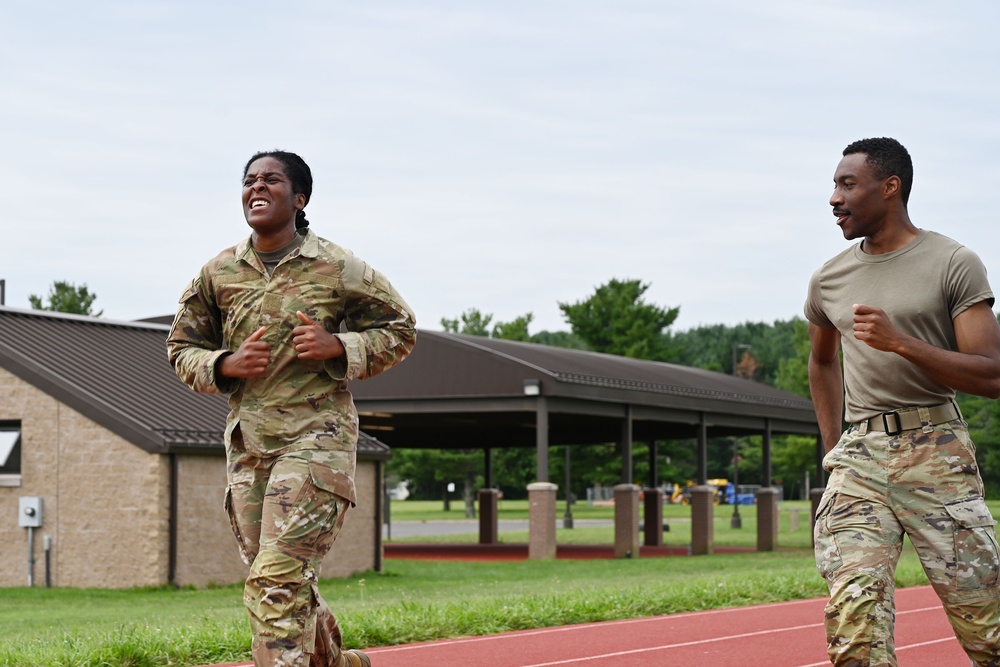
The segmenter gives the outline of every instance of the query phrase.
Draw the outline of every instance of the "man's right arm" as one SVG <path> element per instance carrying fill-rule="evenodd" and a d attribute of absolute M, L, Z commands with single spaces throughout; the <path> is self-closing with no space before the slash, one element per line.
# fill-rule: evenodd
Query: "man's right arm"
<path fill-rule="evenodd" d="M 840 332 L 834 328 L 824 328 L 810 322 L 809 329 L 811 345 L 808 366 L 810 391 L 825 450 L 830 452 L 839 440 L 842 433 L 844 397 L 843 378 L 839 354 L 840 344 Z"/>

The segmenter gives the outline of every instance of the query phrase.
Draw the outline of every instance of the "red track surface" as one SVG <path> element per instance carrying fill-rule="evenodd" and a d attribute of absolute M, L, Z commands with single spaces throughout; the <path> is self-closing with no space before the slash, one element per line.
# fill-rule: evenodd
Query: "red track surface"
<path fill-rule="evenodd" d="M 825 598 L 793 602 L 618 621 L 577 625 L 389 647 L 365 649 L 375 667 L 562 667 L 608 665 L 619 667 L 645 667 L 665 665 L 724 667 L 821 667 L 828 665 L 822 623 Z M 938 600 L 929 586 L 897 590 L 896 648 L 900 667 L 946 667 L 969 664 L 957 642 Z"/>

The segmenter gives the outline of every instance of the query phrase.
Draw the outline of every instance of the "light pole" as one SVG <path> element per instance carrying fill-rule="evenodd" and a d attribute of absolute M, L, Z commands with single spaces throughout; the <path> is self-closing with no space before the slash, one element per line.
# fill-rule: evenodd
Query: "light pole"
<path fill-rule="evenodd" d="M 731 523 L 731 528 L 742 528 L 742 521 L 739 511 L 739 501 L 738 468 L 739 463 L 738 452 L 738 439 L 733 436 L 733 490 L 734 488 L 733 500 L 734 508 Z M 737 358 L 738 350 L 746 350 L 752 347 L 748 344 L 734 344 L 732 347 L 732 374 L 738 377 Z"/>

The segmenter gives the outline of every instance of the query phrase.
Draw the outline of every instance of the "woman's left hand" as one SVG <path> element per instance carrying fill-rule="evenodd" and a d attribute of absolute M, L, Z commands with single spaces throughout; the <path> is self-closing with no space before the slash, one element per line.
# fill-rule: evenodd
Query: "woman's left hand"
<path fill-rule="evenodd" d="M 294 348 L 298 357 L 305 360 L 324 360 L 336 358 L 344 355 L 345 351 L 342 342 L 322 326 L 314 321 L 301 311 L 297 311 L 296 314 L 302 324 L 294 328 L 292 332 L 293 336 L 292 340 Z"/>

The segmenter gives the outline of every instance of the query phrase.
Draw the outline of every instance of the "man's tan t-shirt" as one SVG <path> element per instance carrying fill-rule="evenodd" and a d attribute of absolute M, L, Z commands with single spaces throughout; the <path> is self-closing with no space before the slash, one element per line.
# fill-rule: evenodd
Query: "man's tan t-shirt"
<path fill-rule="evenodd" d="M 896 354 L 877 350 L 856 339 L 853 333 L 853 304 L 862 304 L 883 309 L 892 323 L 900 331 L 943 349 L 957 350 L 953 321 L 955 317 L 976 303 L 986 300 L 992 307 L 994 300 L 983 263 L 975 253 L 950 238 L 922 229 L 917 239 L 901 249 L 881 255 L 867 255 L 861 249 L 860 242 L 828 261 L 812 276 L 804 312 L 807 319 L 815 325 L 840 330 L 844 354 L 845 422 L 855 423 L 884 412 L 902 408 L 938 405 L 954 397 L 953 389 L 939 383 L 915 365 Z"/>

